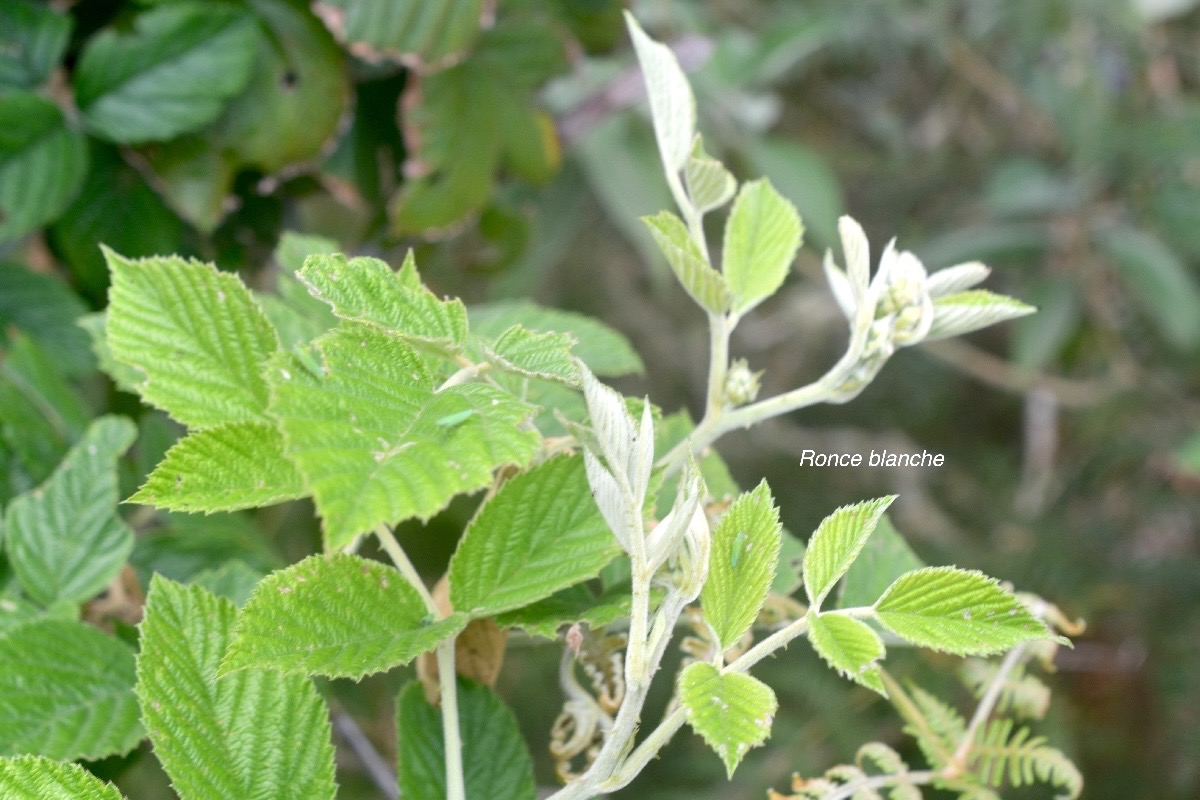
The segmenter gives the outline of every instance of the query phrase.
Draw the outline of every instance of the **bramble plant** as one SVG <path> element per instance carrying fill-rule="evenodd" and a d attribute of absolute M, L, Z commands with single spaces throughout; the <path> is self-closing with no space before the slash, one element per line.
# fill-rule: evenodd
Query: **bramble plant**
<path fill-rule="evenodd" d="M 404 798 L 524 800 L 536 796 L 530 757 L 511 713 L 491 688 L 509 628 L 564 644 L 560 676 L 565 703 L 549 739 L 564 785 L 552 798 L 590 798 L 626 787 L 686 723 L 705 739 L 732 774 L 747 752 L 769 738 L 777 697 L 750 669 L 801 637 L 838 673 L 890 700 L 929 764 L 915 770 L 885 743 L 864 744 L 855 762 L 792 784 L 790 798 L 916 798 L 927 785 L 975 798 L 995 797 L 999 788 L 1043 781 L 1076 798 L 1083 782 L 1073 764 L 1025 724 L 1046 712 L 1049 690 L 1030 670 L 1079 629 L 1044 599 L 1015 593 L 981 572 L 923 565 L 888 522 L 889 496 L 832 510 L 804 546 L 783 529 L 768 485 L 740 493 L 711 445 L 726 432 L 813 404 L 850 402 L 870 383 L 898 348 L 971 331 L 1033 311 L 1017 300 L 976 289 L 989 270 L 975 262 L 928 275 L 917 257 L 889 243 L 872 278 L 867 236 L 853 219 L 840 220 L 844 268 L 827 255 L 824 270 L 850 332 L 846 353 L 814 383 L 759 400 L 759 375 L 729 356 L 729 337 L 742 318 L 782 286 L 803 236 L 800 216 L 766 179 L 741 183 L 703 148 L 689 84 L 672 53 L 627 19 L 646 82 L 659 151 L 679 215 L 665 210 L 644 220 L 682 286 L 709 317 L 711 353 L 705 411 L 698 423 L 617 392 L 599 380 L 635 370 L 639 360 L 619 336 L 592 320 L 526 303 L 467 308 L 424 287 L 411 252 L 398 272 L 374 258 L 346 258 L 325 241 L 291 238 L 283 262 L 302 267 L 273 295 L 251 293 L 236 275 L 175 256 L 132 260 L 106 249 L 112 280 L 109 311 L 86 322 L 108 374 L 188 428 L 129 501 L 179 512 L 226 512 L 310 497 L 321 517 L 325 551 L 265 576 L 213 572 L 188 586 L 155 576 L 135 647 L 77 620 L 79 607 L 119 575 L 134 537 L 117 513 L 116 461 L 135 439 L 133 424 L 117 416 L 98 419 L 44 485 L 13 500 L 3 516 L 4 548 L 24 595 L 2 620 L 17 620 L 0 639 L 0 752 L 30 754 L 0 759 L 0 793 L 5 797 L 119 798 L 119 793 L 68 761 L 125 753 L 146 735 L 182 800 L 229 798 L 332 798 L 336 792 L 329 715 L 312 677 L 360 679 L 423 658 L 420 676 L 397 697 L 398 779 Z M 402 520 L 429 520 L 455 497 L 487 490 L 449 562 L 443 586 L 429 590 L 392 531 Z M 1006 653 L 1000 663 L 969 659 L 961 674 L 979 702 L 967 717 L 918 686 L 901 684 L 883 667 L 887 648 L 910 645 L 973 658 Z M 710 253 L 702 218 L 729 203 L 718 270 Z M 657 724 L 643 717 L 653 682 L 671 683 L 675 696 Z M 461 662 L 465 640 L 491 642 L 484 664 Z M 367 536 L 375 538 L 392 565 L 357 554 Z M 686 652 L 678 675 L 659 669 L 672 645 Z"/>

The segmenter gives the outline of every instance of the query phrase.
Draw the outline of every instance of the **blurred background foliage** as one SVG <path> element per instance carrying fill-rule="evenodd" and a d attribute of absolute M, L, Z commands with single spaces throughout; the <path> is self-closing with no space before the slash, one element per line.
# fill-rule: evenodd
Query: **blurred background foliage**
<path fill-rule="evenodd" d="M 979 258 L 993 267 L 992 287 L 1038 304 L 1041 313 L 1008 326 L 901 354 L 852 405 L 807 410 L 724 440 L 719 448 L 744 486 L 768 476 L 789 529 L 803 535 L 837 504 L 897 490 L 893 519 L 926 561 L 986 569 L 1089 620 L 1089 632 L 1059 658 L 1048 734 L 1079 761 L 1092 799 L 1200 797 L 1200 29 L 1196 0 L 643 0 L 632 7 L 654 36 L 671 42 L 695 83 L 706 146 L 745 179 L 765 174 L 798 206 L 808 227 L 807 244 L 785 289 L 739 328 L 734 344 L 774 393 L 821 374 L 843 347 L 844 329 L 819 272 L 841 212 L 859 217 L 879 249 L 893 233 L 934 268 Z M 139 0 L 0 2 L 0 504 L 44 480 L 93 415 L 114 410 L 138 419 L 142 435 L 123 467 L 130 492 L 180 431 L 99 373 L 80 316 L 104 308 L 107 280 L 98 242 L 130 256 L 180 251 L 241 272 L 254 287 L 273 288 L 281 271 L 272 256 L 285 229 L 334 238 L 348 250 L 398 260 L 412 246 L 434 289 L 476 302 L 521 296 L 594 315 L 625 333 L 645 358 L 646 374 L 621 386 L 668 409 L 702 406 L 707 339 L 702 316 L 673 284 L 637 217 L 670 206 L 616 0 Z M 683 734 L 624 796 L 749 798 L 845 759 L 868 738 L 898 743 L 900 723 L 884 704 L 839 680 L 800 647 L 762 667 L 782 700 L 771 743 L 750 755 L 732 785 L 697 738 Z M 125 507 L 138 532 L 131 592 L 154 570 L 182 580 L 224 567 L 261 574 L 313 551 L 319 539 L 310 506 L 295 503 L 248 514 L 193 517 Z M 499 689 L 517 711 L 546 786 L 554 781 L 546 745 L 558 649 L 514 637 Z M 387 757 L 394 748 L 390 699 L 403 675 L 323 687 Z M 844 452 L 926 449 L 947 454 L 944 469 L 800 469 L 802 449 Z M 403 539 L 430 580 L 439 575 L 474 502 L 466 500 Z M 144 749 L 92 766 L 140 799 L 170 794 Z M 895 670 L 955 695 L 951 660 L 894 654 Z M 380 797 L 339 723 L 342 797 Z"/>

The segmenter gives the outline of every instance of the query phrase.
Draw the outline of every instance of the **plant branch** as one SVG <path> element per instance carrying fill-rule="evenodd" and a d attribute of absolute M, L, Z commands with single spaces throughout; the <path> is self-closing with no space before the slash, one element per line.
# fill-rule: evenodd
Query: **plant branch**
<path fill-rule="evenodd" d="M 350 715 L 344 711 L 338 710 L 333 714 L 332 723 L 334 729 L 363 766 L 366 772 L 380 792 L 388 800 L 398 800 L 399 791 L 395 775 L 369 739 Z"/>
<path fill-rule="evenodd" d="M 951 762 L 946 768 L 947 777 L 956 777 L 967 770 L 966 762 L 979 729 L 986 723 L 1000 698 L 1008 677 L 1021 661 L 1026 651 L 1026 646 L 1022 644 L 1010 650 L 997 670 L 980 701 L 953 756 Z"/>
<path fill-rule="evenodd" d="M 445 748 L 445 772 L 447 792 L 447 800 L 466 800 L 462 754 L 462 745 L 458 713 L 455 659 L 456 638 L 452 636 L 438 644 L 436 656 L 438 667 L 440 702 Z M 381 524 L 373 529 L 381 545 L 401 573 L 418 592 L 431 615 L 438 619 L 445 618 L 425 584 L 388 526 Z"/>

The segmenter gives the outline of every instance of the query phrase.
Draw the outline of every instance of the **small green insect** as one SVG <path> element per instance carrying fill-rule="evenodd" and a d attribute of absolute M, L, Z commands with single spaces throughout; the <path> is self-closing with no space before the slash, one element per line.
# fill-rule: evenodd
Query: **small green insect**
<path fill-rule="evenodd" d="M 312 375 L 316 377 L 320 377 L 324 375 L 325 371 L 320 361 L 311 349 L 304 347 L 295 349 L 294 353 L 297 359 L 306 370 Z"/>
<path fill-rule="evenodd" d="M 736 569 L 743 553 L 748 551 L 749 547 L 747 543 L 747 531 L 740 531 L 735 537 L 731 546 L 731 552 L 730 561 L 732 569 Z"/>
<path fill-rule="evenodd" d="M 455 427 L 463 423 L 475 413 L 473 409 L 468 409 L 447 415 L 436 420 L 435 424 L 440 427 L 448 428 Z"/>

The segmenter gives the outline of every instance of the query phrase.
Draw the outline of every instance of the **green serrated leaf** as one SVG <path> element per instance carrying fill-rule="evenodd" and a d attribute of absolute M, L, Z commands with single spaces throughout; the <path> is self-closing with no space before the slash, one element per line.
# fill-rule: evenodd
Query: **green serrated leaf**
<path fill-rule="evenodd" d="M 393 524 L 412 517 L 427 519 L 443 508 L 454 495 L 481 488 L 491 483 L 493 470 L 505 464 L 525 465 L 541 442 L 538 432 L 517 427 L 532 414 L 532 407 L 491 386 L 476 383 L 454 386 L 436 393 L 433 381 L 417 353 L 397 335 L 373 325 L 346 323 L 314 342 L 323 359 L 322 374 L 313 374 L 300 358 L 281 354 L 268 371 L 272 381 L 272 414 L 278 419 L 285 439 L 285 452 L 305 478 L 323 518 L 326 547 L 332 551 L 381 523 Z M 438 425 L 439 420 L 470 410 L 474 413 L 457 425 Z"/>
<path fill-rule="evenodd" d="M 77 764 L 65 763 L 38 756 L 19 756 L 14 758 L 0 758 L 0 795 L 7 800 L 124 800 L 123 795 L 112 785 L 97 778 Z"/>
<path fill-rule="evenodd" d="M 833 247 L 839 240 L 837 229 L 838 218 L 845 213 L 845 200 L 838 176 L 830 166 L 827 151 L 818 151 L 803 145 L 794 139 L 768 135 L 749 137 L 739 154 L 746 160 L 747 167 L 754 174 L 770 175 L 774 186 L 795 205 L 804 223 L 806 240 L 821 247 Z"/>
<path fill-rule="evenodd" d="M 491 343 L 483 345 L 483 350 L 488 361 L 500 369 L 527 377 L 546 379 L 578 387 L 580 380 L 579 373 L 571 353 L 575 340 L 570 334 L 533 332 L 521 325 L 515 325 L 505 331 Z"/>
<path fill-rule="evenodd" d="M 732 175 L 721 162 L 711 156 L 704 150 L 701 137 L 697 136 L 692 152 L 688 158 L 684 168 L 685 185 L 689 196 L 697 211 L 702 214 L 726 204 L 734 195 L 737 185 Z"/>
<path fill-rule="evenodd" d="M 306 259 L 304 268 L 297 274 L 313 295 L 329 304 L 338 317 L 348 320 L 379 325 L 415 343 L 433 345 L 455 351 L 461 348 L 467 337 L 467 317 L 465 308 L 459 299 L 440 301 L 429 290 L 411 288 L 383 261 L 370 257 L 347 258 L 341 254 L 327 255 L 316 254 Z"/>
<path fill-rule="evenodd" d="M 373 61 L 383 57 L 395 59 L 407 65 L 438 64 L 468 49 L 480 32 L 483 9 L 482 0 L 452 0 L 439 4 L 431 4 L 422 0 L 346 0 L 343 4 L 345 13 L 341 32 L 346 42 L 359 46 L 361 52 L 370 53 Z"/>
<path fill-rule="evenodd" d="M 302 497 L 307 494 L 302 477 L 285 455 L 282 435 L 273 425 L 253 422 L 241 422 L 195 431 L 187 435 L 173 446 L 135 494 L 126 501 L 178 511 L 197 512 L 229 511 L 264 506 Z"/>
<path fill-rule="evenodd" d="M 691 297 L 703 308 L 715 314 L 724 313 L 730 309 L 732 299 L 730 289 L 722 275 L 711 267 L 681 220 L 670 211 L 662 211 L 654 215 L 643 217 L 643 221 L 682 285 Z"/>
<path fill-rule="evenodd" d="M 764 480 L 752 491 L 740 495 L 724 514 L 712 533 L 708 578 L 702 590 L 701 597 L 704 618 L 712 627 L 723 650 L 735 645 L 754 622 L 769 592 L 781 546 L 781 527 L 778 512 L 767 484 Z"/>
<path fill-rule="evenodd" d="M 117 515 L 117 458 L 132 444 L 137 430 L 129 420 L 111 415 L 95 420 L 43 487 L 13 499 L 5 513 L 5 548 L 10 562 L 27 594 L 45 605 L 60 600 L 84 601 L 98 593 L 117 575 L 133 548 L 133 533 Z"/>
<path fill-rule="evenodd" d="M 813 610 L 818 610 L 826 596 L 836 583 L 849 569 L 877 525 L 880 518 L 896 497 L 889 496 L 839 508 L 823 520 L 808 544 L 803 567 L 804 584 Z"/>
<path fill-rule="evenodd" d="M 0 639 L 0 755 L 27 753 L 63 760 L 96 759 L 131 751 L 144 735 L 134 694 L 134 651 L 126 644 L 78 621 L 45 619 L 19 626 Z"/>
<path fill-rule="evenodd" d="M 116 360 L 139 370 L 147 376 L 139 388 L 143 399 L 190 427 L 203 428 L 234 422 L 266 422 L 267 391 L 262 371 L 266 358 L 280 347 L 277 334 L 238 276 L 218 271 L 214 266 L 173 256 L 131 260 L 106 249 L 105 253 L 113 279 L 106 325 L 109 348 Z"/>
<path fill-rule="evenodd" d="M 0 93 L 0 242 L 15 239 L 53 220 L 69 205 L 82 186 L 87 169 L 87 150 L 83 135 L 68 127 L 62 113 L 52 102 L 32 93 L 15 92 L 7 94 Z"/>
<path fill-rule="evenodd" d="M 457 693 L 466 797 L 496 800 L 533 800 L 536 794 L 530 757 L 513 714 L 503 702 L 487 687 L 458 677 Z M 444 741 L 441 712 L 427 701 L 421 683 L 413 681 L 407 684 L 398 695 L 396 712 L 397 730 L 398 781 L 402 796 L 408 800 L 442 800 L 446 799 Z"/>
<path fill-rule="evenodd" d="M 793 205 L 773 188 L 766 178 L 744 183 L 735 200 L 725 227 L 722 270 L 733 299 L 733 310 L 742 315 L 773 294 L 782 285 L 801 242 L 804 227 Z"/>
<path fill-rule="evenodd" d="M 73 24 L 73 18 L 57 9 L 27 0 L 9 0 L 0 7 L 0 91 L 34 89 L 45 82 L 67 48 Z"/>
<path fill-rule="evenodd" d="M 925 340 L 932 341 L 968 333 L 1000 322 L 1025 316 L 1036 311 L 1034 307 L 1013 298 L 983 290 L 968 290 L 938 297 L 933 299 L 934 321 Z"/>
<path fill-rule="evenodd" d="M 876 615 L 880 622 L 898 636 L 918 645 L 959 655 L 986 655 L 1002 651 L 1022 642 L 1045 638 L 1050 635 L 1044 623 L 1037 619 L 1017 597 L 1000 586 L 996 580 L 979 572 L 947 567 L 930 567 L 907 573 L 893 583 L 875 605 Z"/>
<path fill-rule="evenodd" d="M 876 632 L 867 624 L 844 614 L 830 613 L 809 616 L 809 638 L 814 648 L 830 667 L 846 678 L 869 688 L 886 697 L 887 693 L 882 682 L 878 663 L 886 654 L 884 643 Z"/>
<path fill-rule="evenodd" d="M 691 151 L 696 132 L 696 109 L 691 87 L 674 54 L 668 47 L 650 38 L 642 29 L 631 13 L 625 12 L 625 18 L 645 82 L 656 136 L 663 165 L 668 173 L 676 173 L 683 168 Z"/>
<path fill-rule="evenodd" d="M 473 518 L 449 565 L 452 608 L 477 616 L 489 616 L 540 601 L 562 589 L 596 576 L 621 550 L 594 502 L 581 458 L 572 456 L 552 459 L 508 480 Z"/>
<path fill-rule="evenodd" d="M 439 642 L 460 632 L 468 620 L 465 614 L 456 614 L 444 620 L 432 621 L 420 595 L 397 570 L 381 563 L 349 554 L 315 555 L 262 579 L 240 614 L 234 639 L 221 667 L 222 675 L 245 669 L 269 669 L 288 673 L 360 679 L 364 675 L 389 670 L 435 648 Z"/>
<path fill-rule="evenodd" d="M 913 551 L 892 524 L 888 514 L 883 514 L 875 530 L 841 582 L 838 604 L 840 608 L 848 608 L 873 605 L 892 582 L 904 573 L 925 567 L 925 563 Z"/>
<path fill-rule="evenodd" d="M 90 346 L 101 370 L 110 377 L 119 389 L 136 395 L 139 387 L 145 380 L 144 374 L 139 370 L 119 362 L 113 357 L 108 345 L 106 326 L 106 312 L 97 312 L 85 315 L 78 320 L 77 325 L 84 330 L 90 340 Z"/>
<path fill-rule="evenodd" d="M 259 797 L 275 800 L 334 800 L 334 761 L 328 710 L 308 678 L 253 669 L 218 678 L 218 664 L 231 641 L 237 610 L 233 603 L 198 587 L 185 587 L 156 575 L 151 582 L 141 630 L 141 649 L 137 662 L 137 695 L 155 754 L 182 800 L 222 800 Z"/>
<path fill-rule="evenodd" d="M 181 2 L 164 5 L 139 14 L 130 32 L 107 29 L 92 37 L 81 55 L 74 76 L 76 99 L 88 129 L 111 141 L 128 144 L 165 140 L 197 130 L 218 117 L 228 100 L 242 91 L 250 79 L 262 36 L 254 17 L 234 5 Z"/>
<path fill-rule="evenodd" d="M 785 529 L 782 532 L 782 539 L 779 557 L 771 588 L 771 592 L 786 596 L 790 595 L 800 588 L 803 583 L 802 565 L 806 551 L 805 543 Z"/>
<path fill-rule="evenodd" d="M 556 640 L 559 630 L 565 625 L 584 623 L 593 629 L 599 629 L 629 615 L 631 604 L 630 588 L 627 582 L 623 585 L 611 587 L 598 595 L 584 584 L 568 587 L 541 601 L 497 615 L 495 621 L 501 627 L 513 627 L 520 628 L 530 635 Z"/>
<path fill-rule="evenodd" d="M 730 778 L 748 750 L 763 743 L 770 735 L 771 725 L 778 705 L 774 692 L 765 684 L 751 676 L 739 673 L 723 673 L 707 662 L 695 662 L 685 668 L 679 677 L 679 697 L 692 727 L 723 760 Z"/>
<path fill-rule="evenodd" d="M 599 377 L 612 377 L 643 372 L 644 367 L 640 358 L 629 342 L 622 334 L 598 321 L 580 314 L 542 306 L 523 300 L 502 301 L 471 307 L 469 311 L 471 328 L 478 337 L 496 338 L 513 325 L 519 324 L 533 331 L 570 334 L 577 343 L 573 349 L 574 354 L 581 360 Z"/>

